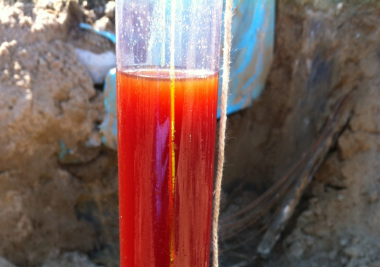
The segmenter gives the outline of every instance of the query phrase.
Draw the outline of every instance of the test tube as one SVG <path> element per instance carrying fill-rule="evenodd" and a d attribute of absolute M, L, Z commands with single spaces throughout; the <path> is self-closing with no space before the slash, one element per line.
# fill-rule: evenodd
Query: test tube
<path fill-rule="evenodd" d="M 221 32 L 222 0 L 116 0 L 116 44 L 117 68 L 118 153 L 120 240 L 120 267 L 160 266 L 193 267 L 209 265 L 216 126 Z"/>

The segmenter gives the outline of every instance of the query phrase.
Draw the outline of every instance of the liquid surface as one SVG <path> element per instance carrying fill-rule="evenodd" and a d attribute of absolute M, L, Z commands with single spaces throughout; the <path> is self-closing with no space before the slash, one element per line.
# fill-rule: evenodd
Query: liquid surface
<path fill-rule="evenodd" d="M 186 267 L 209 266 L 209 262 L 215 139 L 218 78 L 218 74 L 196 71 L 188 71 L 146 70 L 117 72 L 118 114 L 118 133 L 120 224 L 121 266 L 126 267 L 154 266 L 165 267 L 169 266 Z"/>

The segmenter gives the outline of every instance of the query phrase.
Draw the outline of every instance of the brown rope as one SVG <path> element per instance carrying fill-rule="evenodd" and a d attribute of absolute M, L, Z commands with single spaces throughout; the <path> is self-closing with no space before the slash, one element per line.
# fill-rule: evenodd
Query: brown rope
<path fill-rule="evenodd" d="M 226 0 L 225 12 L 224 17 L 224 38 L 223 61 L 222 93 L 221 98 L 221 115 L 219 125 L 219 137 L 218 158 L 214 197 L 213 225 L 212 234 L 213 260 L 213 267 L 219 267 L 218 256 L 218 222 L 220 210 L 220 204 L 221 186 L 223 171 L 225 147 L 225 138 L 227 115 L 227 108 L 228 88 L 230 72 L 230 57 L 232 34 L 231 36 L 232 12 L 232 0 Z"/>

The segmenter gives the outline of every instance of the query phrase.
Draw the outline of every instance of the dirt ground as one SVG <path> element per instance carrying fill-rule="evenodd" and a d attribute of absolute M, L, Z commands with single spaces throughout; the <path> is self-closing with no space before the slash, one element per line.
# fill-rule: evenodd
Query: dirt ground
<path fill-rule="evenodd" d="M 277 11 L 275 58 L 266 89 L 261 98 L 251 110 L 231 117 L 233 130 L 235 116 L 242 116 L 240 124 L 246 124 L 245 116 L 252 112 L 254 119 L 251 123 L 252 131 L 252 142 L 259 142 L 259 144 L 246 149 L 246 153 L 257 154 L 250 167 L 238 169 L 251 170 L 251 174 L 241 178 L 242 184 L 254 185 L 231 203 L 239 207 L 250 203 L 276 180 L 285 174 L 310 146 L 317 136 L 326 118 L 326 114 L 342 94 L 353 90 L 352 107 L 345 110 L 345 120 L 341 125 L 337 135 L 322 165 L 318 170 L 296 210 L 296 214 L 290 222 L 269 258 L 265 261 L 252 256 L 256 254 L 257 241 L 226 252 L 225 266 L 380 266 L 380 213 L 379 192 L 380 188 L 379 169 L 379 126 L 380 121 L 379 88 L 380 79 L 378 75 L 380 59 L 379 48 L 379 28 L 377 24 L 380 15 L 378 2 L 366 3 L 355 1 L 334 2 L 330 1 L 279 1 Z M 244 141 L 230 133 L 231 138 L 229 149 L 243 151 Z M 324 91 L 324 97 L 310 101 L 317 93 Z M 241 148 L 235 148 L 233 143 L 241 143 Z M 231 166 L 226 173 L 237 171 Z M 257 120 L 257 116 L 262 116 L 264 123 Z"/>
<path fill-rule="evenodd" d="M 76 250 L 87 252 L 94 250 L 99 242 L 99 231 L 94 223 L 82 218 L 87 217 L 85 207 L 91 203 L 88 196 L 97 186 L 78 175 L 74 176 L 63 163 L 73 163 L 82 164 L 101 159 L 102 155 L 100 139 L 97 126 L 103 119 L 103 104 L 101 94 L 96 91 L 90 77 L 83 66 L 78 60 L 73 46 L 69 41 L 69 32 L 76 20 L 75 12 L 62 5 L 49 8 L 35 7 L 31 4 L 17 3 L 13 6 L 0 6 L 0 13 L 0 140 L 0 255 L 19 266 L 35 266 L 40 264 L 47 258 L 55 257 L 64 252 Z M 66 162 L 59 162 L 60 147 L 64 144 L 69 149 L 71 158 L 67 157 Z M 114 186 L 113 192 L 117 191 L 115 184 L 109 183 L 109 187 Z M 104 187 L 101 196 L 106 192 Z"/>
<path fill-rule="evenodd" d="M 254 256 L 261 237 L 222 254 L 221 266 L 325 266 L 380 267 L 380 93 L 380 27 L 380 5 L 375 1 L 340 1 L 278 0 L 274 60 L 265 91 L 252 107 L 229 117 L 227 154 L 223 195 L 223 217 L 248 205 L 280 179 L 316 140 L 329 114 L 340 98 L 349 91 L 354 91 L 350 104 L 345 110 L 330 148 L 292 217 L 268 259 L 264 260 Z M 104 118 L 103 93 L 100 87 L 95 87 L 89 75 L 76 56 L 75 47 L 98 53 L 115 49 L 111 43 L 90 33 L 81 32 L 77 27 L 79 22 L 91 23 L 113 31 L 113 12 L 106 9 L 103 2 L 95 3 L 90 1 L 86 9 L 74 4 L 57 4 L 42 7 L 19 3 L 11 6 L 0 4 L 0 267 L 23 266 L 118 266 L 118 230 L 117 169 L 116 152 L 106 148 L 101 144 L 98 126 Z M 69 156 L 61 158 L 62 144 L 69 150 Z M 249 228 L 242 235 L 258 230 Z"/>
<path fill-rule="evenodd" d="M 379 166 L 379 131 L 380 115 L 379 92 L 380 79 L 378 75 L 380 63 L 379 45 L 380 29 L 377 25 L 380 15 L 378 2 L 371 4 L 340 2 L 321 9 L 308 5 L 300 7 L 304 14 L 303 21 L 316 20 L 326 25 L 323 35 L 331 40 L 329 51 L 334 58 L 336 71 L 331 94 L 336 94 L 352 89 L 356 91 L 353 101 L 353 106 L 348 122 L 342 129 L 337 141 L 330 150 L 323 164 L 317 172 L 310 187 L 309 199 L 305 200 L 308 207 L 298 217 L 295 224 L 281 243 L 280 255 L 275 255 L 275 259 L 270 260 L 263 266 L 344 266 L 355 267 L 368 266 L 372 267 L 380 266 L 380 208 L 379 195 L 380 191 Z M 281 22 L 281 16 L 293 14 L 290 5 L 284 4 L 278 7 L 286 12 L 278 14 Z M 304 41 L 310 41 L 311 36 Z"/>

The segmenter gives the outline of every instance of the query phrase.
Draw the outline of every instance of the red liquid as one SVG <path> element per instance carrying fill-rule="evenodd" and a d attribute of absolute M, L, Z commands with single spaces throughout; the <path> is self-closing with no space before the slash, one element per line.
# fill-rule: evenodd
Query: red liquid
<path fill-rule="evenodd" d="M 118 137 L 119 178 L 121 267 L 175 266 L 180 267 L 196 267 L 209 265 L 214 159 L 217 101 L 218 75 L 214 73 L 203 73 L 191 71 L 148 70 L 117 72 Z"/>

